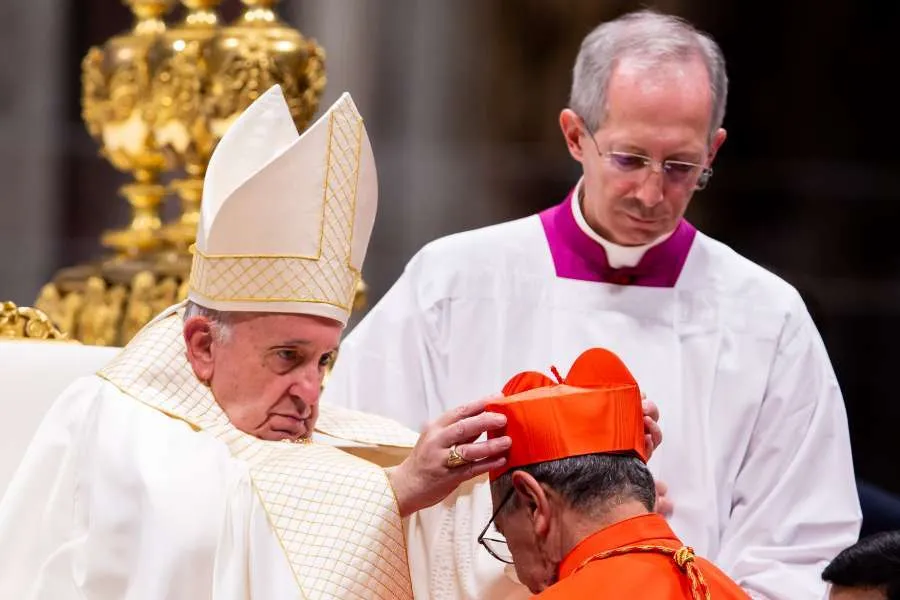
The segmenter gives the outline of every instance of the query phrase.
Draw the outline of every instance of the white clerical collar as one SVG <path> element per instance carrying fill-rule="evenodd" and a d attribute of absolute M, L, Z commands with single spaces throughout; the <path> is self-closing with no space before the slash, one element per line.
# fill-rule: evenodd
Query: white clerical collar
<path fill-rule="evenodd" d="M 588 225 L 580 205 L 580 200 L 582 193 L 583 178 L 578 181 L 572 196 L 571 206 L 574 218 L 579 227 L 585 234 L 604 248 L 609 266 L 613 268 L 630 267 L 636 266 L 649 249 L 667 240 L 675 231 L 670 232 L 645 245 L 635 246 L 622 246 L 609 241 L 602 237 Z"/>

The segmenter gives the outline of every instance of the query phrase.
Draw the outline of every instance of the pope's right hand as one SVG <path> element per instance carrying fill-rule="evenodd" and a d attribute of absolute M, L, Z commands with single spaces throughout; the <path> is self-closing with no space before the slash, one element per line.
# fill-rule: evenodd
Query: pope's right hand
<path fill-rule="evenodd" d="M 388 477 L 396 495 L 401 518 L 440 502 L 465 481 L 503 465 L 506 459 L 501 455 L 510 447 L 511 441 L 508 435 L 489 440 L 476 441 L 483 433 L 501 428 L 506 424 L 506 416 L 496 413 L 484 412 L 485 404 L 496 397 L 491 397 L 464 405 L 449 411 L 425 427 L 410 455 L 400 464 L 387 470 Z"/>

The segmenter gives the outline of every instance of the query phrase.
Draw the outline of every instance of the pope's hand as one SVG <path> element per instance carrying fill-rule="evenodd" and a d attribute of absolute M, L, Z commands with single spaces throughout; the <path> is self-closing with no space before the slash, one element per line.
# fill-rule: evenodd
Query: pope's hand
<path fill-rule="evenodd" d="M 406 517 L 414 512 L 438 503 L 465 481 L 503 465 L 506 459 L 500 455 L 510 447 L 510 438 L 506 436 L 478 442 L 474 441 L 484 432 L 499 429 L 505 425 L 507 419 L 502 414 L 484 412 L 485 403 L 495 398 L 491 397 L 453 409 L 426 426 L 409 456 L 401 464 L 387 470 L 388 478 L 397 498 L 401 516 Z"/>
<path fill-rule="evenodd" d="M 662 430 L 658 424 L 659 418 L 659 412 L 658 408 L 655 404 L 644 397 L 642 401 L 643 418 L 644 424 L 646 447 L 647 445 L 648 458 L 662 442 Z"/>
<path fill-rule="evenodd" d="M 652 455 L 653 451 L 662 443 L 662 431 L 658 424 L 659 416 L 659 411 L 654 403 L 644 399 L 642 405 L 644 418 L 645 438 L 647 446 L 648 455 Z M 656 512 L 664 516 L 669 516 L 672 514 L 674 507 L 673 503 L 668 496 L 668 485 L 662 481 L 658 480 L 655 482 L 656 492 L 656 499 L 655 506 Z"/>
<path fill-rule="evenodd" d="M 663 516 L 669 516 L 673 513 L 674 506 L 668 495 L 668 487 L 663 481 L 655 481 L 656 493 L 655 512 Z"/>

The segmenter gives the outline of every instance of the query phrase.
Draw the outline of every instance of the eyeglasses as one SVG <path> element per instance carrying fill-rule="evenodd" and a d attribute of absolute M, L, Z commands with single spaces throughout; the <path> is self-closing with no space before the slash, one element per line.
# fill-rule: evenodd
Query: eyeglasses
<path fill-rule="evenodd" d="M 713 169 L 705 165 L 690 162 L 670 159 L 659 161 L 645 155 L 611 150 L 602 153 L 591 131 L 585 125 L 583 129 L 586 136 L 591 139 L 599 156 L 606 159 L 609 164 L 622 176 L 634 178 L 635 182 L 643 184 L 652 172 L 662 173 L 667 183 L 681 187 L 688 187 L 693 185 L 695 190 L 701 190 L 706 187 L 713 173 Z"/>
<path fill-rule="evenodd" d="M 622 174 L 643 177 L 641 184 L 648 177 L 650 172 L 659 172 L 663 173 L 667 183 L 685 187 L 693 185 L 696 190 L 701 190 L 706 187 L 712 175 L 712 169 L 703 165 L 684 161 L 669 160 L 659 161 L 643 155 L 616 151 L 600 152 L 598 147 L 599 156 L 606 158 L 609 163 Z"/>
<path fill-rule="evenodd" d="M 492 557 L 506 564 L 514 564 L 513 558 L 505 539 L 486 537 L 487 532 L 491 525 L 507 503 L 512 497 L 515 490 L 511 488 L 506 495 L 478 537 L 478 543 L 482 545 Z"/>

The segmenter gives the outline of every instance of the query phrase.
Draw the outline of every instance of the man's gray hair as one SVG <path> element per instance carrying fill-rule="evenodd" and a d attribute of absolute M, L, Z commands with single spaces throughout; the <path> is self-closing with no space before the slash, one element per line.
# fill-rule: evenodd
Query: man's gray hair
<path fill-rule="evenodd" d="M 606 116 L 609 80 L 614 69 L 623 59 L 634 60 L 644 67 L 657 67 L 674 62 L 683 62 L 699 56 L 703 61 L 709 74 L 712 101 L 713 105 L 709 136 L 710 141 L 723 122 L 725 113 L 728 83 L 724 57 L 718 44 L 708 35 L 699 31 L 683 19 L 649 10 L 630 13 L 596 27 L 583 41 L 573 71 L 573 81 L 570 98 L 570 108 L 584 119 L 589 132 L 595 132 L 602 126 Z"/>
<path fill-rule="evenodd" d="M 650 511 L 654 510 L 656 497 L 654 480 L 645 464 L 634 455 L 591 454 L 540 463 L 512 469 L 491 483 L 493 495 L 499 502 L 512 490 L 512 472 L 517 471 L 527 472 L 538 482 L 560 494 L 572 508 L 591 516 L 601 516 L 612 508 L 627 501 L 638 500 Z M 504 511 L 513 509 L 517 504 L 517 494 L 504 506 Z"/>
<path fill-rule="evenodd" d="M 183 317 L 183 322 L 187 322 L 190 318 L 197 316 L 202 316 L 209 320 L 213 325 L 212 331 L 214 339 L 220 343 L 228 341 L 231 335 L 231 313 L 208 308 L 189 300 L 185 303 L 185 309 Z"/>

